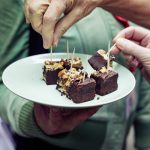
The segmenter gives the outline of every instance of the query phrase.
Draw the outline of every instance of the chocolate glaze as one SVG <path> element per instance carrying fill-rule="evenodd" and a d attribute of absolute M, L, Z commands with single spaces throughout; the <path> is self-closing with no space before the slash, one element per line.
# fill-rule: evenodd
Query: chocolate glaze
<path fill-rule="evenodd" d="M 85 82 L 74 81 L 71 86 L 68 90 L 68 95 L 70 98 L 71 99 L 76 103 L 81 103 L 83 102 L 92 100 L 95 96 L 95 88 L 96 84 L 95 80 L 90 78 L 87 78 L 83 81 Z"/>
<path fill-rule="evenodd" d="M 117 81 L 118 77 L 118 73 L 114 72 L 116 71 L 111 70 L 110 69 L 108 73 L 98 73 L 97 71 L 97 74 L 92 74 L 91 77 L 92 78 L 96 81 L 96 86 L 95 91 L 96 89 L 96 94 L 102 95 L 102 96 L 110 93 L 116 90 L 117 90 L 118 86 Z"/>
<path fill-rule="evenodd" d="M 88 59 L 89 64 L 91 65 L 93 69 L 98 70 L 100 70 L 102 67 L 107 66 L 107 60 L 104 59 L 99 53 L 95 53 L 92 57 L 91 55 L 91 58 Z"/>
<path fill-rule="evenodd" d="M 47 85 L 52 85 L 57 83 L 58 75 L 58 73 L 63 69 L 58 69 L 53 71 L 47 70 L 46 70 L 44 66 L 43 75 L 45 77 L 45 81 Z"/>

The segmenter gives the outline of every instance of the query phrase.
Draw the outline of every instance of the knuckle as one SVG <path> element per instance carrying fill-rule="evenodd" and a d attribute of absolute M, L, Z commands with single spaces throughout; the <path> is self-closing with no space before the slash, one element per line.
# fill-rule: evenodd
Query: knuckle
<path fill-rule="evenodd" d="M 135 27 L 131 26 L 129 27 L 128 28 L 128 29 L 133 30 L 135 29 Z"/>
<path fill-rule="evenodd" d="M 53 17 L 49 15 L 44 15 L 44 17 L 43 18 L 45 23 L 49 23 L 54 21 L 54 17 Z"/>
<path fill-rule="evenodd" d="M 67 31 L 67 27 L 66 26 L 62 26 L 60 30 L 61 36 L 63 34 Z"/>
<path fill-rule="evenodd" d="M 75 20 L 77 21 L 84 16 L 84 9 L 80 8 L 78 8 L 75 13 Z"/>
<path fill-rule="evenodd" d="M 75 2 L 73 1 L 75 0 L 68 0 L 70 1 L 65 0 L 67 1 L 64 3 L 65 9 L 66 7 L 66 12 L 67 12 L 71 11 L 73 7 Z"/>
<path fill-rule="evenodd" d="M 63 3 L 59 4 L 61 3 L 56 3 L 56 11 L 60 12 L 61 11 L 66 9 L 66 5 Z"/>
<path fill-rule="evenodd" d="M 34 5 L 29 5 L 29 13 L 32 14 L 36 13 L 36 7 L 32 6 Z"/>

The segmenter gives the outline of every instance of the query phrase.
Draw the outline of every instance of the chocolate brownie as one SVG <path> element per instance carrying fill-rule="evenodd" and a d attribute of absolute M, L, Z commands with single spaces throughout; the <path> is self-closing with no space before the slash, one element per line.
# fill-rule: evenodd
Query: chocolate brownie
<path fill-rule="evenodd" d="M 102 50 L 98 50 L 95 54 L 88 59 L 89 64 L 91 65 L 93 69 L 98 70 L 99 70 L 103 67 L 107 67 L 107 63 L 108 57 L 106 51 Z M 112 56 L 110 56 L 110 64 L 112 67 L 112 62 L 114 59 L 114 57 Z"/>
<path fill-rule="evenodd" d="M 76 103 L 79 103 L 91 100 L 95 97 L 95 84 L 96 86 L 95 80 L 87 77 L 87 73 L 82 72 L 84 71 L 79 71 L 75 68 L 70 69 L 72 70 L 63 69 L 65 70 L 60 71 L 58 75 L 59 77 L 57 84 L 57 89 L 63 94 L 64 94 L 70 99 Z"/>
<path fill-rule="evenodd" d="M 63 68 L 64 63 L 61 59 L 61 61 L 50 61 L 48 60 L 44 62 L 43 73 L 43 78 L 47 85 L 57 84 L 55 83 L 57 83 L 58 75 L 58 74 L 64 67 Z"/>
<path fill-rule="evenodd" d="M 102 96 L 110 93 L 116 90 L 117 90 L 118 86 L 117 81 L 118 77 L 118 73 L 112 70 L 107 71 L 109 72 L 103 72 L 103 73 L 99 71 L 97 71 L 92 74 L 91 73 L 91 78 L 93 78 L 96 82 L 96 86 L 95 91 L 96 89 L 96 94 L 102 95 Z"/>

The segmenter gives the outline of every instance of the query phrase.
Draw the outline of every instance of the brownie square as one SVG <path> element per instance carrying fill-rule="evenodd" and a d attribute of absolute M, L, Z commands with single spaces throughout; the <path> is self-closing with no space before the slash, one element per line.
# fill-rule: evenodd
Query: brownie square
<path fill-rule="evenodd" d="M 58 73 L 63 69 L 52 70 L 54 71 L 46 70 L 44 66 L 43 77 L 47 85 L 52 85 L 57 83 L 58 77 Z"/>
<path fill-rule="evenodd" d="M 83 67 L 82 62 L 80 58 L 79 57 L 75 57 L 73 60 L 73 63 L 72 60 L 73 59 L 68 59 L 64 60 L 64 69 L 65 67 L 68 71 L 71 67 L 71 63 L 72 61 L 72 67 L 77 69 L 77 70 L 81 69 L 82 71 Z"/>
<path fill-rule="evenodd" d="M 95 54 L 88 59 L 89 64 L 91 65 L 93 69 L 98 70 L 99 70 L 103 67 L 105 66 L 106 68 L 107 64 L 107 60 L 105 59 L 104 59 L 103 55 L 99 54 L 101 53 L 96 52 Z"/>
<path fill-rule="evenodd" d="M 62 61 L 46 61 L 44 62 L 43 73 L 43 78 L 47 85 L 52 85 L 57 83 L 58 75 L 58 74 L 62 69 L 63 71 L 63 66 L 64 62 Z"/>
<path fill-rule="evenodd" d="M 94 79 L 90 78 L 86 78 L 83 82 L 75 81 L 74 81 L 68 90 L 68 96 L 71 100 L 72 99 L 73 102 L 77 103 L 81 103 L 86 101 L 90 101 L 90 100 L 94 99 L 95 95 L 95 89 L 96 83 Z"/>
<path fill-rule="evenodd" d="M 118 88 L 117 80 L 118 78 L 118 73 L 114 72 L 116 71 L 110 70 L 108 72 L 102 73 L 97 71 L 97 72 L 92 74 L 91 77 L 92 78 L 96 81 L 96 86 L 95 91 L 96 89 L 96 94 L 100 95 L 102 96 L 110 93 L 117 90 Z"/>

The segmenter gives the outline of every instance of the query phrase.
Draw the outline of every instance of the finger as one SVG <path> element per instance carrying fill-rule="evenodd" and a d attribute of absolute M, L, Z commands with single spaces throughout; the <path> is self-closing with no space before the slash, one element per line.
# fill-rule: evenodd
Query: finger
<path fill-rule="evenodd" d="M 139 64 L 139 62 L 135 59 L 131 60 L 133 61 L 128 61 L 127 59 L 127 66 L 131 67 L 131 66 L 135 68 L 137 68 Z"/>
<path fill-rule="evenodd" d="M 43 24 L 42 30 L 43 44 L 44 48 L 46 48 L 46 49 L 51 47 L 53 42 L 53 36 L 55 28 L 55 26 L 58 20 L 61 16 L 64 11 L 65 11 L 66 7 L 64 3 L 64 1 L 60 0 L 52 0 L 50 5 L 47 10 L 45 14 L 44 13 Z"/>
<path fill-rule="evenodd" d="M 75 113 L 75 109 L 73 109 L 61 108 L 61 112 L 62 116 L 68 116 L 73 114 L 74 111 Z"/>
<path fill-rule="evenodd" d="M 132 60 L 133 62 L 134 56 L 124 53 L 125 54 L 123 54 L 125 59 L 130 63 Z"/>
<path fill-rule="evenodd" d="M 134 56 L 140 60 L 142 60 L 145 55 L 145 52 L 146 54 L 149 50 L 143 47 L 136 44 L 135 43 L 128 40 L 127 39 L 119 38 L 116 43 L 117 47 L 123 52 L 128 54 Z"/>
<path fill-rule="evenodd" d="M 75 23 L 83 17 L 83 14 L 82 9 L 76 8 L 74 8 L 74 9 L 61 19 L 57 24 L 54 34 L 54 45 L 57 45 L 60 37 Z"/>
<path fill-rule="evenodd" d="M 113 42 L 116 42 L 118 38 L 123 38 L 130 39 L 136 41 L 142 41 L 144 38 L 145 37 L 149 34 L 149 31 L 146 29 L 139 27 L 129 27 L 123 30 L 114 38 Z"/>
<path fill-rule="evenodd" d="M 38 2 L 32 4 L 29 8 L 29 19 L 33 28 L 36 32 L 41 33 L 43 18 L 44 14 L 46 11 L 49 5 L 49 2 L 47 1 L 42 2 L 42 4 L 39 0 Z"/>
<path fill-rule="evenodd" d="M 44 123 L 47 122 L 48 122 L 49 118 L 48 116 L 49 112 L 49 111 L 48 107 L 38 104 L 35 103 L 34 106 L 34 113 L 36 121 L 41 128 L 44 129 L 45 129 L 46 125 L 47 126 L 49 125 Z"/>
<path fill-rule="evenodd" d="M 96 113 L 99 108 L 95 107 L 91 108 L 89 108 L 78 110 L 75 111 L 73 115 L 72 113 L 72 115 L 67 117 L 66 119 L 68 119 L 66 121 L 74 126 L 73 127 L 73 128 L 77 126 L 77 125 L 81 123 L 90 117 L 95 113 Z"/>
<path fill-rule="evenodd" d="M 29 16 L 29 11 L 28 0 L 24 0 L 24 11 L 26 22 L 27 23 L 29 24 L 30 23 Z"/>
<path fill-rule="evenodd" d="M 137 67 L 138 65 L 138 61 L 132 57 L 126 59 L 128 67 L 129 66 Z"/>
<path fill-rule="evenodd" d="M 65 116 L 63 113 L 64 109 L 63 111 L 63 108 L 55 107 L 50 107 L 49 110 L 49 117 L 52 123 L 57 125 L 58 124 L 63 120 L 63 116 Z M 69 113 L 69 112 L 68 111 L 68 113 Z"/>
<path fill-rule="evenodd" d="M 130 62 L 131 66 L 138 67 L 139 63 L 139 61 L 135 59 L 134 58 L 132 62 L 131 60 L 131 64 Z"/>
<path fill-rule="evenodd" d="M 147 48 L 149 48 L 150 50 L 150 42 L 149 42 L 146 47 Z"/>
<path fill-rule="evenodd" d="M 110 52 L 112 55 L 116 55 L 120 53 L 122 51 L 116 46 L 112 48 Z"/>

